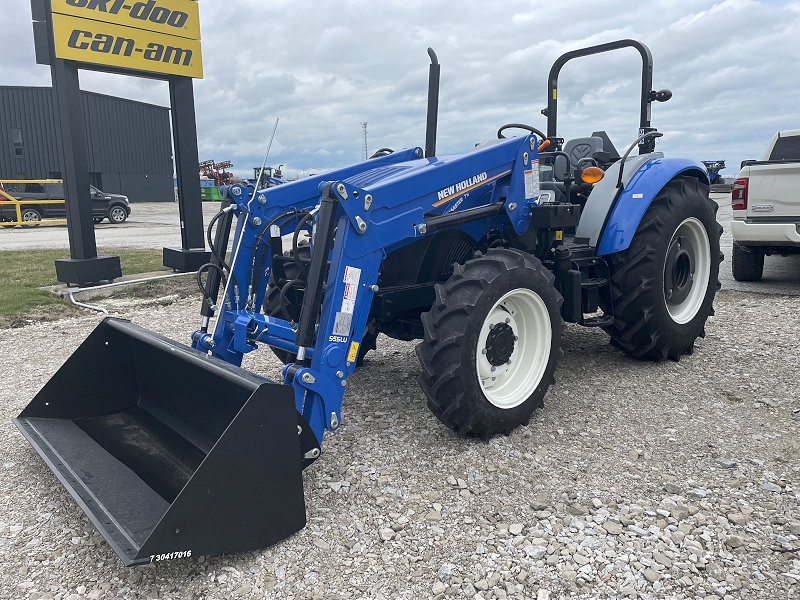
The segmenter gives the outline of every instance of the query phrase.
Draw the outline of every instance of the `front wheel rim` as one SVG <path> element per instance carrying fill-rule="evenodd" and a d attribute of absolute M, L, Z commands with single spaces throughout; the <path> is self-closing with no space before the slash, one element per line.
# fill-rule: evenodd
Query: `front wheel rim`
<path fill-rule="evenodd" d="M 120 222 L 124 221 L 124 212 L 121 208 L 116 208 L 111 210 L 111 218 L 116 222 Z"/>
<path fill-rule="evenodd" d="M 689 323 L 699 312 L 705 298 L 708 287 L 711 267 L 710 242 L 704 225 L 698 218 L 691 217 L 684 220 L 675 231 L 668 246 L 664 269 L 664 298 L 667 309 L 673 321 L 679 324 Z"/>
<path fill-rule="evenodd" d="M 476 360 L 478 380 L 483 394 L 492 405 L 502 409 L 511 409 L 523 403 L 533 394 L 543 377 L 548 364 L 552 342 L 552 328 L 548 309 L 541 297 L 533 291 L 525 288 L 520 288 L 508 292 L 496 302 L 485 318 L 478 337 Z"/>

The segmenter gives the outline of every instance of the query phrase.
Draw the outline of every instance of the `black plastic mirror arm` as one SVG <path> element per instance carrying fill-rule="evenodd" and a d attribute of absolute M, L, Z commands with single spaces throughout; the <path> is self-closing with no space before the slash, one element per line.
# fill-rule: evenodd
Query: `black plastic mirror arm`
<path fill-rule="evenodd" d="M 625 161 L 634 148 L 643 140 L 650 137 L 655 138 L 661 137 L 665 134 L 655 131 L 651 131 L 643 134 L 636 139 L 628 148 L 620 160 L 620 165 L 618 181 L 616 186 L 618 189 L 623 188 L 623 182 L 622 184 Z"/>

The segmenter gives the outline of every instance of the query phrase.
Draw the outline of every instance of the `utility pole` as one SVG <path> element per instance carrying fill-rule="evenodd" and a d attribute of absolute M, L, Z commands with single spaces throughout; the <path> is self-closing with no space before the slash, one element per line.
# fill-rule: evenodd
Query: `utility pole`
<path fill-rule="evenodd" d="M 367 122 L 360 122 L 363 129 L 363 133 L 362 156 L 362 160 L 366 161 L 368 158 L 367 134 Z"/>

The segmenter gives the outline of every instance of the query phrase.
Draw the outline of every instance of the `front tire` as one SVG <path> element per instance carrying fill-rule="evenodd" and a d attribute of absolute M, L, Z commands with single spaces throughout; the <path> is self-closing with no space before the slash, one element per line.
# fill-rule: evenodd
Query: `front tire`
<path fill-rule="evenodd" d="M 290 321 L 299 322 L 302 304 L 302 295 L 296 289 L 289 289 L 285 295 L 286 303 L 282 310 L 281 289 L 277 284 L 273 271 L 270 275 L 263 303 L 263 311 L 266 315 L 285 319 L 290 316 Z M 363 365 L 364 358 L 369 351 L 376 349 L 377 333 L 365 331 L 360 344 L 356 364 L 357 368 Z M 270 346 L 271 350 L 278 359 L 285 364 L 293 363 L 297 360 L 295 353 L 279 348 Z M 286 278 L 290 280 L 301 278 L 300 270 L 294 261 L 286 264 L 284 269 Z M 311 253 L 309 245 L 299 245 L 298 251 L 302 259 L 310 259 Z M 293 251 L 284 252 L 284 256 L 293 256 Z"/>
<path fill-rule="evenodd" d="M 612 344 L 633 357 L 658 361 L 668 357 L 677 361 L 681 355 L 691 353 L 695 339 L 704 335 L 704 325 L 709 315 L 713 314 L 713 299 L 720 286 L 718 276 L 720 260 L 719 240 L 722 229 L 715 219 L 717 205 L 708 198 L 708 187 L 693 177 L 679 176 L 667 183 L 647 209 L 628 249 L 611 255 L 609 261 L 615 322 L 604 328 L 611 337 Z"/>
<path fill-rule="evenodd" d="M 430 311 L 421 315 L 426 337 L 415 349 L 422 368 L 419 379 L 430 409 L 439 420 L 460 435 L 487 439 L 497 433 L 509 434 L 513 428 L 528 421 L 534 410 L 543 406 L 543 397 L 554 380 L 553 373 L 560 354 L 560 342 L 564 324 L 560 314 L 562 298 L 553 285 L 553 276 L 535 257 L 515 250 L 491 249 L 487 254 L 454 266 L 454 273 L 446 283 L 435 285 L 436 299 Z"/>
<path fill-rule="evenodd" d="M 733 243 L 732 264 L 732 273 L 734 278 L 738 281 L 757 281 L 761 280 L 763 274 L 764 260 L 765 252 L 759 248 L 743 246 L 734 241 Z"/>
<path fill-rule="evenodd" d="M 128 215 L 125 209 L 119 206 L 112 206 L 109 211 L 108 218 L 111 223 L 118 224 L 124 223 L 126 220 Z"/>

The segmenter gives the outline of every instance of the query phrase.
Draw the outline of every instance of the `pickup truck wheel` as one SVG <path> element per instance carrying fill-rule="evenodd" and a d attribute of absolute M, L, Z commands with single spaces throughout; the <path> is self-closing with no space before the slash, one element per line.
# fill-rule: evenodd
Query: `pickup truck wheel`
<path fill-rule="evenodd" d="M 20 221 L 24 223 L 28 223 L 37 222 L 41 221 L 42 217 L 40 212 L 34 208 L 28 207 L 24 207 L 20 209 Z M 40 225 L 32 225 L 33 227 L 37 227 Z"/>
<path fill-rule="evenodd" d="M 117 206 L 112 206 L 109 211 L 108 218 L 111 223 L 118 224 L 124 223 L 126 220 L 128 215 L 124 208 Z"/>
<path fill-rule="evenodd" d="M 758 281 L 762 278 L 765 252 L 759 248 L 743 246 L 734 241 L 733 243 L 732 264 L 732 273 L 734 278 L 738 281 Z"/>
<path fill-rule="evenodd" d="M 678 361 L 681 355 L 691 353 L 695 339 L 704 335 L 705 321 L 713 312 L 713 299 L 720 286 L 718 276 L 720 260 L 719 240 L 722 229 L 715 219 L 717 205 L 708 198 L 708 187 L 693 177 L 679 176 L 668 183 L 658 194 L 646 212 L 628 249 L 609 256 L 615 323 L 604 328 L 611 337 L 612 344 L 633 357 L 657 361 L 669 358 Z"/>
<path fill-rule="evenodd" d="M 561 352 L 560 343 L 564 324 L 560 314 L 562 298 L 553 285 L 554 276 L 535 257 L 515 250 L 493 249 L 486 254 L 468 261 L 463 265 L 455 264 L 453 274 L 447 282 L 435 286 L 435 301 L 430 311 L 422 314 L 424 340 L 415 349 L 422 368 L 419 382 L 428 399 L 428 407 L 440 421 L 462 436 L 478 436 L 486 440 L 497 433 L 509 434 L 513 428 L 528 421 L 534 410 L 543 406 L 543 397 L 554 380 L 553 373 Z"/>

